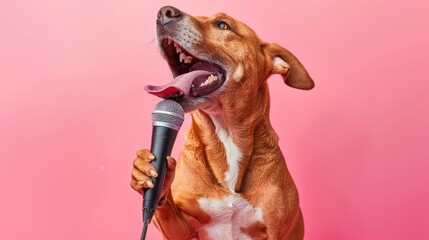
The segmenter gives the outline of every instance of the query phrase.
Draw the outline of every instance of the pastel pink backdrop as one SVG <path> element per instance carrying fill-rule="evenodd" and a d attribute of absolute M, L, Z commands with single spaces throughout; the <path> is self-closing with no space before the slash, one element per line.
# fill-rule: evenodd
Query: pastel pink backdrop
<path fill-rule="evenodd" d="M 158 54 L 154 40 L 156 12 L 161 6 L 169 4 L 195 15 L 207 15 L 223 11 L 247 23 L 265 40 L 279 43 L 294 52 L 304 64 L 316 82 L 316 88 L 308 93 L 286 87 L 277 75 L 269 79 L 272 103 L 271 118 L 291 172 L 299 189 L 306 227 L 306 239 L 429 239 L 429 160 L 429 102 L 428 91 L 429 23 L 427 16 L 429 5 L 427 1 L 342 1 L 338 0 L 312 1 L 188 1 L 50 0 L 28 1 L 0 1 L 0 239 L 16 240 L 21 239 L 139 239 L 141 228 L 141 197 L 129 188 L 130 172 L 136 149 L 150 146 L 151 125 L 150 114 L 153 106 L 160 100 L 145 93 L 143 88 L 145 84 L 168 81 L 171 77 L 167 66 Z M 175 147 L 173 155 L 177 156 L 183 141 L 184 130 L 191 120 L 188 116 Z M 149 230 L 149 239 L 162 239 L 152 225 Z"/>

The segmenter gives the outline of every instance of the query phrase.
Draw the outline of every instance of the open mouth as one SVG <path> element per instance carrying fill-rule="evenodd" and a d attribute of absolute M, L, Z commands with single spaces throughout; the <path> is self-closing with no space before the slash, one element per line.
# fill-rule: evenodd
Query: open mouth
<path fill-rule="evenodd" d="M 177 100 L 186 96 L 191 97 L 202 97 L 211 94 L 222 86 L 225 81 L 225 70 L 215 63 L 200 59 L 190 53 L 169 37 L 165 37 L 161 43 L 161 48 L 173 74 L 174 79 L 170 83 L 160 86 L 148 85 L 144 87 L 146 91 L 161 98 Z"/>

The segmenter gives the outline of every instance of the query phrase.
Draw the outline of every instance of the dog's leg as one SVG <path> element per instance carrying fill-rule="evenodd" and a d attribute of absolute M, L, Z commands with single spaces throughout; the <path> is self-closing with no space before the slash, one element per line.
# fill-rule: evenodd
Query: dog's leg
<path fill-rule="evenodd" d="M 164 235 L 164 239 L 175 240 L 179 240 L 198 239 L 198 235 L 195 229 L 191 227 L 188 221 L 189 217 L 184 214 L 176 205 L 172 196 L 170 188 L 167 194 L 166 199 L 161 199 L 160 205 L 157 209 L 155 213 L 155 219 L 154 223 L 157 227 Z"/>

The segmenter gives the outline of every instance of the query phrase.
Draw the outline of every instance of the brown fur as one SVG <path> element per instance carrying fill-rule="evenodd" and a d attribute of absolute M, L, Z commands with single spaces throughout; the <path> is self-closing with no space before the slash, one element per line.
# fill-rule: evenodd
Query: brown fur
<path fill-rule="evenodd" d="M 200 208 L 196 199 L 202 198 L 221 199 L 231 193 L 225 181 L 225 173 L 229 168 L 226 158 L 225 148 L 217 135 L 212 117 L 219 118 L 242 153 L 239 166 L 239 173 L 234 193 L 238 194 L 252 205 L 263 210 L 263 222 L 255 222 L 248 226 L 240 228 L 242 232 L 252 239 L 303 239 L 303 221 L 300 209 L 297 190 L 286 166 L 284 158 L 278 145 L 278 138 L 269 121 L 269 95 L 266 79 L 272 74 L 281 74 L 286 84 L 299 89 L 310 89 L 314 87 L 314 83 L 300 62 L 287 50 L 276 44 L 271 44 L 261 41 L 249 27 L 225 14 L 217 14 L 211 17 L 193 17 L 183 13 L 192 31 L 201 33 L 202 39 L 197 39 L 191 44 L 194 52 L 209 54 L 209 58 L 219 61 L 228 73 L 228 81 L 207 100 L 210 104 L 198 102 L 192 114 L 192 123 L 187 132 L 185 145 L 175 168 L 173 160 L 169 160 L 169 171 L 170 179 L 166 181 L 167 190 L 163 193 L 162 205 L 157 209 L 155 223 L 166 239 L 210 239 L 204 231 L 199 231 L 200 227 L 211 222 L 211 217 Z M 135 160 L 131 184 L 134 189 L 141 192 L 149 175 L 139 173 L 146 173 L 153 167 L 148 160 L 150 153 L 146 151 Z M 227 22 L 233 30 L 234 34 L 227 30 L 216 29 L 212 24 L 219 20 Z M 281 64 L 272 64 L 275 57 L 282 59 Z"/>

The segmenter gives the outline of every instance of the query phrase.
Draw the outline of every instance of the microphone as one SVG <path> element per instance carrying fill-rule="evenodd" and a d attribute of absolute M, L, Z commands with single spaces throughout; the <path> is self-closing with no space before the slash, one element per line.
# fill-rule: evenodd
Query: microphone
<path fill-rule="evenodd" d="M 172 100 L 163 100 L 156 105 L 152 113 L 153 128 L 152 135 L 151 152 L 156 158 L 151 162 L 155 168 L 158 175 L 158 177 L 152 177 L 151 179 L 155 187 L 151 188 L 145 189 L 144 193 L 142 210 L 144 227 L 143 228 L 141 239 L 145 239 L 147 228 L 156 210 L 164 183 L 167 166 L 167 162 L 166 157 L 170 155 L 178 132 L 184 120 L 184 110 L 178 103 Z"/>

